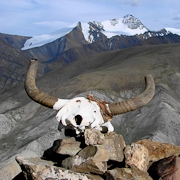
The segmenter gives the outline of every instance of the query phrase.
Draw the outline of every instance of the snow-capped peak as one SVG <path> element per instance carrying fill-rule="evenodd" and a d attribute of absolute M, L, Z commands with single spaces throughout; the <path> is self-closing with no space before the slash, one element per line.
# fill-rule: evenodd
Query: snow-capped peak
<path fill-rule="evenodd" d="M 110 38 L 114 36 L 119 36 L 123 35 L 130 36 L 142 34 L 143 34 L 150 31 L 141 23 L 142 22 L 133 16 L 128 14 L 122 18 L 116 19 L 107 20 L 100 22 L 93 21 L 93 22 L 77 22 L 67 27 L 61 29 L 52 33 L 44 34 L 32 37 L 26 41 L 22 50 L 25 50 L 45 45 L 46 44 L 55 41 L 55 40 L 63 37 L 67 34 L 71 32 L 75 27 L 79 26 L 84 36 L 85 40 L 89 43 L 91 43 L 100 40 L 102 36 L 107 36 L 105 37 Z M 180 29 L 166 28 L 167 33 L 173 32 L 172 33 L 180 35 Z"/>
<path fill-rule="evenodd" d="M 98 23 L 99 27 L 101 27 L 102 31 L 103 34 L 109 38 L 113 37 L 111 36 L 122 35 L 129 35 L 142 34 L 148 30 L 139 20 L 135 18 L 131 15 L 126 15 L 128 16 L 124 16 L 124 18 L 114 19 L 104 21 L 100 23 Z M 97 22 L 96 23 L 97 25 Z"/>
<path fill-rule="evenodd" d="M 146 29 L 147 31 L 147 28 L 142 24 L 140 20 L 139 20 L 133 16 L 129 14 L 127 15 L 125 15 L 122 21 L 122 23 L 123 23 L 129 27 L 127 28 L 134 29 Z"/>
<path fill-rule="evenodd" d="M 131 15 L 127 15 L 123 17 L 125 18 L 107 20 L 102 22 L 95 22 L 97 21 L 89 22 L 81 22 L 77 23 L 77 22 L 67 27 L 61 29 L 57 31 L 51 33 L 35 36 L 31 38 L 26 41 L 22 50 L 25 50 L 37 47 L 42 46 L 45 44 L 55 41 L 57 39 L 61 38 L 70 32 L 77 26 L 81 26 L 81 29 L 87 42 L 92 43 L 94 40 L 92 33 L 93 30 L 99 32 L 100 32 L 109 38 L 113 36 L 120 35 L 128 35 L 143 34 L 147 29 L 140 21 Z M 94 24 L 94 27 L 90 26 Z"/>

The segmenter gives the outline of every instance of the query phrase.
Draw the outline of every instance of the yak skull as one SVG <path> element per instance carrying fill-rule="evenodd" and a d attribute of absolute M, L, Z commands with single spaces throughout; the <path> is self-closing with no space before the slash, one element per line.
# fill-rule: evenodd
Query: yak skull
<path fill-rule="evenodd" d="M 59 109 L 57 114 L 55 118 L 65 126 L 71 127 L 76 130 L 76 134 L 81 133 L 79 132 L 84 132 L 85 128 L 92 128 L 99 129 L 100 131 L 104 130 L 101 128 L 106 127 L 108 132 L 114 131 L 114 129 L 110 122 L 109 121 L 105 122 L 102 116 L 100 108 L 98 104 L 94 101 L 92 101 L 84 97 L 79 97 L 68 100 L 67 99 L 66 105 L 65 103 L 62 107 L 62 102 L 61 104 L 62 99 L 58 99 L 53 108 L 54 109 Z M 60 107 L 59 105 L 60 103 Z"/>
<path fill-rule="evenodd" d="M 154 81 L 152 75 L 146 75 L 147 86 L 144 92 L 137 97 L 128 99 L 121 102 L 117 102 L 113 103 L 104 102 L 94 98 L 92 95 L 88 95 L 87 98 L 83 97 L 78 97 L 71 99 L 59 99 L 53 96 L 51 96 L 39 90 L 36 86 L 35 80 L 38 64 L 37 59 L 31 59 L 30 65 L 26 77 L 25 84 L 25 88 L 28 95 L 36 102 L 53 109 L 57 110 L 58 112 L 55 118 L 64 125 L 70 127 L 75 130 L 77 134 L 84 131 L 87 128 L 93 128 L 98 129 L 102 132 L 105 128 L 108 133 L 114 131 L 114 127 L 112 125 L 110 121 L 114 115 L 116 115 L 132 111 L 147 104 L 151 100 L 154 95 L 155 88 Z"/>

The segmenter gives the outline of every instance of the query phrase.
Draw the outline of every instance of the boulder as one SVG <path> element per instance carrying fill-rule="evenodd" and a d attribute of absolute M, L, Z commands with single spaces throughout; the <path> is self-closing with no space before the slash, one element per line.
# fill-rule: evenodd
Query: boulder
<path fill-rule="evenodd" d="M 160 177 L 164 179 L 162 180 L 167 180 L 171 179 L 174 180 L 178 180 L 180 176 L 180 157 L 175 156 L 171 156 L 167 158 L 165 158 L 163 159 L 158 162 L 157 166 L 157 170 Z"/>
<path fill-rule="evenodd" d="M 177 155 L 177 157 L 180 153 L 180 146 L 175 146 L 171 144 L 167 143 L 161 143 L 153 141 L 146 139 L 142 140 L 139 141 L 135 143 L 137 144 L 140 144 L 144 146 L 148 149 L 149 156 L 149 160 L 153 162 L 155 162 L 162 159 L 169 157 L 173 155 Z"/>
<path fill-rule="evenodd" d="M 95 129 L 86 129 L 84 133 L 85 143 L 87 145 L 98 145 L 103 144 L 104 137 L 104 133 L 103 135 L 99 130 Z"/>
<path fill-rule="evenodd" d="M 23 170 L 24 175 L 27 180 L 31 179 L 36 180 L 45 180 L 49 179 L 54 180 L 76 180 L 88 180 L 94 178 L 92 177 L 87 177 L 87 175 L 86 174 L 82 174 L 70 171 L 60 167 L 57 167 L 53 166 L 52 162 L 48 161 L 45 161 L 39 158 L 24 158 L 19 156 L 15 158 Z M 100 180 L 99 176 L 98 178 L 94 179 L 95 180 Z"/>
<path fill-rule="evenodd" d="M 124 149 L 125 161 L 126 165 L 129 165 L 131 167 L 135 167 L 143 171 L 147 172 L 149 163 L 148 149 L 142 145 L 140 144 L 131 143 L 133 144 L 126 146 L 125 151 Z"/>
<path fill-rule="evenodd" d="M 109 155 L 107 151 L 103 147 L 99 145 L 95 146 L 88 146 L 80 151 L 76 156 L 67 158 L 66 159 L 62 161 L 62 166 L 65 168 L 70 169 L 76 172 L 90 173 L 89 172 L 96 174 L 104 174 L 107 170 L 107 162 L 109 158 Z"/>
<path fill-rule="evenodd" d="M 108 170 L 105 174 L 106 180 L 152 180 L 152 178 L 147 174 L 149 173 L 140 170 L 136 168 L 114 168 L 116 169 Z"/>
<path fill-rule="evenodd" d="M 66 138 L 62 140 L 56 152 L 56 153 L 60 154 L 73 156 L 75 155 L 81 150 L 80 145 L 81 143 L 77 141 L 75 141 L 77 140 L 73 137 L 70 138 Z"/>
<path fill-rule="evenodd" d="M 91 173 L 95 174 L 102 175 L 107 171 L 107 162 L 105 161 L 94 161 L 94 159 L 89 159 L 84 162 L 86 163 L 81 163 L 83 164 L 73 166 L 71 170 L 75 172 L 84 173 Z"/>
<path fill-rule="evenodd" d="M 110 134 L 106 134 L 104 141 L 102 145 L 104 148 L 105 149 L 108 151 L 109 155 L 109 160 L 117 161 L 118 162 L 122 162 L 124 159 L 124 155 L 123 151 L 126 146 L 123 138 L 121 135 L 114 133 L 108 133 Z"/>

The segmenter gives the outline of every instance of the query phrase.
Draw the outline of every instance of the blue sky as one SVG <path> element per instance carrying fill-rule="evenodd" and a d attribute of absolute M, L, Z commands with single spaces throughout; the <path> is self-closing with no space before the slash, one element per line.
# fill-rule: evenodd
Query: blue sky
<path fill-rule="evenodd" d="M 31 36 L 52 32 L 62 28 L 75 22 L 82 21 L 88 22 L 89 21 L 100 21 L 116 18 L 121 18 L 127 14 L 131 14 L 140 20 L 148 29 L 153 30 L 159 30 L 166 27 L 171 27 L 180 29 L 180 0 L 7 0 L 0 0 L 0 32 L 3 33 L 16 35 Z"/>

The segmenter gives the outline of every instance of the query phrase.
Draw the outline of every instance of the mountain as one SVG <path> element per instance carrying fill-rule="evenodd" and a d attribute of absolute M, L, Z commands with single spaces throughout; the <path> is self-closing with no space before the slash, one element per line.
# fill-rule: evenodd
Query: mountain
<path fill-rule="evenodd" d="M 180 131 L 179 115 L 180 113 L 180 66 L 179 62 L 180 52 L 180 44 L 166 44 L 164 45 L 154 45 L 138 46 L 120 50 L 102 52 L 79 59 L 63 67 L 58 67 L 50 72 L 40 77 L 37 77 L 37 86 L 45 92 L 59 98 L 72 98 L 76 96 L 85 96 L 89 93 L 102 100 L 113 102 L 118 101 L 139 95 L 144 90 L 145 86 L 144 76 L 148 74 L 152 74 L 154 78 L 156 86 L 156 90 L 155 95 L 150 103 L 143 107 L 135 111 L 120 115 L 114 117 L 112 121 L 116 132 L 122 134 L 125 139 L 126 145 L 143 138 L 165 143 L 180 145 L 179 135 Z M 66 137 L 61 125 L 59 125 L 55 118 L 57 112 L 42 106 L 32 101 L 25 92 L 23 82 L 4 92 L 0 96 L 0 145 L 0 176 L 5 180 L 13 179 L 20 171 L 19 167 L 14 159 L 17 155 L 29 157 L 42 157 L 45 151 L 51 147 L 54 141 Z M 41 70 L 41 63 L 39 67 Z"/>
<path fill-rule="evenodd" d="M 16 155 L 31 157 L 42 157 L 45 151 L 50 148 L 55 140 L 67 137 L 61 125 L 56 121 L 55 117 L 57 112 L 42 106 L 32 101 L 25 92 L 24 85 L 24 79 L 28 66 L 30 57 L 34 57 L 38 58 L 40 62 L 38 67 L 37 80 L 37 86 L 43 91 L 59 98 L 72 98 L 76 96 L 85 96 L 89 93 L 102 100 L 113 102 L 118 101 L 139 95 L 145 89 L 145 84 L 144 77 L 148 74 L 152 74 L 154 78 L 156 86 L 156 90 L 155 95 L 150 103 L 143 107 L 135 111 L 120 115 L 114 117 L 112 121 L 116 132 L 122 134 L 127 144 L 144 138 L 165 143 L 171 143 L 176 145 L 180 145 L 179 135 L 180 131 L 179 115 L 180 113 L 180 66 L 179 62 L 180 54 L 180 37 L 177 30 L 163 29 L 159 31 L 152 31 L 147 28 L 136 18 L 131 15 L 128 15 L 121 19 L 116 19 L 100 22 L 78 22 L 71 26 L 59 30 L 53 33 L 32 37 L 26 37 L 0 34 L 0 112 L 0 176 L 3 180 L 16 179 L 16 175 L 20 174 L 20 169 L 15 160 Z"/>
<path fill-rule="evenodd" d="M 67 65 L 79 59 L 87 57 L 100 52 L 104 52 L 119 49 L 123 49 L 136 46 L 153 45 L 161 44 L 178 43 L 180 42 L 180 38 L 178 29 L 169 28 L 158 31 L 152 31 L 142 24 L 140 20 L 131 15 L 127 15 L 122 18 L 109 20 L 101 22 L 81 22 L 75 23 L 70 26 L 61 29 L 55 32 L 47 34 L 43 34 L 38 36 L 30 37 L 17 36 L 5 34 L 0 33 L 0 37 L 2 45 L 6 44 L 6 50 L 4 56 L 7 62 L 1 64 L 1 69 L 11 68 L 12 64 L 8 61 L 9 57 L 9 53 L 16 51 L 19 53 L 19 57 L 25 56 L 25 59 L 29 59 L 32 57 L 38 58 L 40 62 L 38 74 L 40 76 L 61 67 L 62 68 Z M 0 92 L 3 92 L 5 88 L 10 88 L 12 84 L 16 84 L 22 82 L 27 66 L 26 62 L 21 69 L 22 71 L 19 75 L 19 71 L 14 73 L 18 75 L 12 78 L 11 73 L 7 74 L 4 70 L 0 72 L 2 77 L 0 81 Z M 18 67 L 13 70 L 17 71 Z M 17 58 L 16 62 L 20 61 Z M 175 32 L 176 34 L 171 33 Z M 25 62 L 21 62 L 22 64 Z"/>
<path fill-rule="evenodd" d="M 131 15 L 125 15 L 124 18 L 108 20 L 101 22 L 95 22 L 97 21 L 89 22 L 83 22 L 75 23 L 65 28 L 63 28 L 55 32 L 49 34 L 45 34 L 33 37 L 31 39 L 27 40 L 22 49 L 23 50 L 32 49 L 30 48 L 38 47 L 53 41 L 57 39 L 61 38 L 72 31 L 78 26 L 83 34 L 84 38 L 87 43 L 92 43 L 101 40 L 101 36 L 105 36 L 108 38 L 119 35 L 119 36 L 124 35 L 132 36 L 136 34 L 142 34 L 148 30 L 138 19 Z"/>
<path fill-rule="evenodd" d="M 8 44 L 12 47 L 16 49 L 21 50 L 26 40 L 30 39 L 32 37 L 27 37 L 15 35 L 12 35 L 0 33 L 0 39 L 4 41 L 4 42 Z"/>
<path fill-rule="evenodd" d="M 35 36 L 27 40 L 22 48 L 30 57 L 37 57 L 44 66 L 44 69 L 42 70 L 42 74 L 49 72 L 58 67 L 62 67 L 80 58 L 85 58 L 85 57 L 96 53 L 101 52 L 112 50 L 129 48 L 129 47 L 155 44 L 180 43 L 180 36 L 169 31 L 165 29 L 158 31 L 151 31 L 141 23 L 138 19 L 131 15 L 127 15 L 122 18 L 109 20 L 101 22 L 79 22 L 67 27 L 52 33 Z"/>
<path fill-rule="evenodd" d="M 21 50 L 25 50 L 37 47 L 39 47 L 63 37 L 68 34 L 75 29 L 79 27 L 79 30 L 83 33 L 84 39 L 86 41 L 81 41 L 82 44 L 97 42 L 102 40 L 104 36 L 109 39 L 116 36 L 130 36 L 141 35 L 140 38 L 143 39 L 147 39 L 153 36 L 164 36 L 170 34 L 168 33 L 180 34 L 180 30 L 173 28 L 166 28 L 159 31 L 152 31 L 148 29 L 142 24 L 140 20 L 131 15 L 127 15 L 122 18 L 109 20 L 108 20 L 101 22 L 95 22 L 97 21 L 89 22 L 81 22 L 75 23 L 69 26 L 52 33 L 39 35 L 40 36 L 35 36 L 27 40 Z"/>

